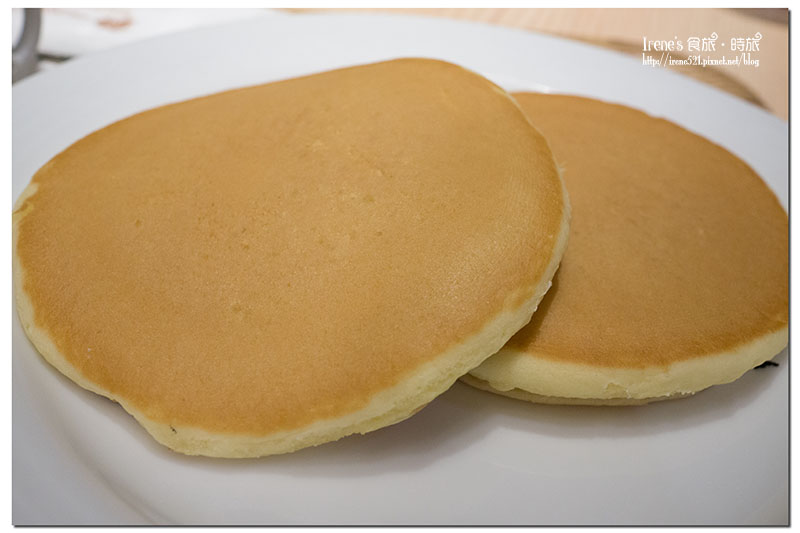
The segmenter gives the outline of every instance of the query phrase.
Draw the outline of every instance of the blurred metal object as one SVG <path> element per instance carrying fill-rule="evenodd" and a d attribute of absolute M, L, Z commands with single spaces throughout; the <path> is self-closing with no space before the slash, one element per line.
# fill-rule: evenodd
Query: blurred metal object
<path fill-rule="evenodd" d="M 12 47 L 12 83 L 16 82 L 28 75 L 36 71 L 38 58 L 37 53 L 37 46 L 39 38 L 41 23 L 41 9 L 37 8 L 24 8 L 24 23 L 21 36 L 16 44 Z"/>

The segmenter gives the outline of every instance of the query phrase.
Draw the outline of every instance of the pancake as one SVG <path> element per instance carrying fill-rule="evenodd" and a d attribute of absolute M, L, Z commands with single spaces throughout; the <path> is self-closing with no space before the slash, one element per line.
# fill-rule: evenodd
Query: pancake
<path fill-rule="evenodd" d="M 747 164 L 721 147 L 674 124 L 627 107 L 584 98 L 560 95 L 518 94 L 514 97 L 549 141 L 562 171 L 573 208 L 569 245 L 550 290 L 530 324 L 513 337 L 505 347 L 463 379 L 471 385 L 528 401 L 573 404 L 634 404 L 689 395 L 713 385 L 731 382 L 748 370 L 777 355 L 788 343 L 788 218 L 774 194 Z"/>
<path fill-rule="evenodd" d="M 149 110 L 110 125 L 76 142 L 42 167 L 18 201 L 13 215 L 15 281 L 18 311 L 26 333 L 43 357 L 78 385 L 119 402 L 157 441 L 181 453 L 224 457 L 249 457 L 288 452 L 389 425 L 407 418 L 498 349 L 527 322 L 549 285 L 566 243 L 569 211 L 561 178 L 547 143 L 508 94 L 482 77 L 454 65 L 433 60 L 407 59 L 350 68 L 217 94 Z"/>

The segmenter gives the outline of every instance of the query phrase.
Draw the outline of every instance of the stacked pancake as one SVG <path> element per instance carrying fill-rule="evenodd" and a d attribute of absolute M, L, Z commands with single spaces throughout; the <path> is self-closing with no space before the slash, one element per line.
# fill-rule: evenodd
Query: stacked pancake
<path fill-rule="evenodd" d="M 587 404 L 634 404 L 688 395 L 717 384 L 730 382 L 782 351 L 788 340 L 788 217 L 773 194 L 749 166 L 723 148 L 672 123 L 620 105 L 564 95 L 516 94 L 515 98 L 548 139 L 563 172 L 573 208 L 570 241 L 554 283 L 532 321 L 499 352 L 463 379 L 469 384 L 509 396 L 544 403 Z"/>
<path fill-rule="evenodd" d="M 386 426 L 410 416 L 497 350 L 527 322 L 548 287 L 566 244 L 569 210 L 560 176 L 547 143 L 508 94 L 482 77 L 454 65 L 430 60 L 397 60 L 222 93 L 151 110 L 110 125 L 76 142 L 41 168 L 17 203 L 14 218 L 16 296 L 20 318 L 30 339 L 46 360 L 81 386 L 117 401 L 161 443 L 183 453 L 245 458 L 285 452 Z"/>
<path fill-rule="evenodd" d="M 14 276 L 19 316 L 29 338 L 48 362 L 81 386 L 119 402 L 158 441 L 179 452 L 222 457 L 251 457 L 287 452 L 383 427 L 411 416 L 460 378 L 478 387 L 529 400 L 565 403 L 634 403 L 679 396 L 730 380 L 776 354 L 786 344 L 788 251 L 786 215 L 761 180 L 744 163 L 721 148 L 670 123 L 627 108 L 574 97 L 517 94 L 517 100 L 482 77 L 449 63 L 406 58 L 216 94 L 147 111 L 113 124 L 78 141 L 38 170 L 14 210 Z M 571 227 L 567 189 L 574 200 L 575 222 Z"/>

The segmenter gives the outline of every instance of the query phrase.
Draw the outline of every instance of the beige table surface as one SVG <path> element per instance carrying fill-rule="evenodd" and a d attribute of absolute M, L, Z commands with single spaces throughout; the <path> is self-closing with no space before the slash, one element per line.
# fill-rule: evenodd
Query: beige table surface
<path fill-rule="evenodd" d="M 673 69 L 747 100 L 766 109 L 782 119 L 788 118 L 788 72 L 789 42 L 788 9 L 499 9 L 414 8 L 410 9 L 369 9 L 365 10 L 443 17 L 484 22 L 497 25 L 526 29 L 565 37 L 612 49 L 641 58 L 644 37 L 650 40 L 669 40 L 677 38 L 685 44 L 691 36 L 704 37 L 716 33 L 718 37 L 715 53 L 708 53 L 713 59 L 729 53 L 730 38 L 745 38 L 760 33 L 759 50 L 751 55 L 759 60 L 759 67 L 713 66 L 702 67 L 694 65 L 664 67 Z M 321 9 L 292 9 L 291 12 L 326 11 Z M 684 58 L 689 54 L 685 50 L 671 55 Z"/>

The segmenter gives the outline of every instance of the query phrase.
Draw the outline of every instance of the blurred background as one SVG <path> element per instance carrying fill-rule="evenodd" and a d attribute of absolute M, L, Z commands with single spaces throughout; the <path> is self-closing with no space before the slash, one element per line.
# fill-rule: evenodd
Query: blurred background
<path fill-rule="evenodd" d="M 758 66 L 707 66 L 689 65 L 645 68 L 669 68 L 730 93 L 765 109 L 784 120 L 788 118 L 789 9 L 492 9 L 417 8 L 413 9 L 371 9 L 345 10 L 440 17 L 478 22 L 539 32 L 575 40 L 623 53 L 642 61 L 643 40 L 682 40 L 685 44 L 690 37 L 718 36 L 716 50 L 702 52 L 703 56 L 719 58 L 726 54 L 730 57 L 730 49 L 721 44 L 737 38 L 745 39 L 760 34 L 757 49 L 752 51 L 752 57 L 758 60 Z M 307 13 L 336 10 L 310 9 L 73 9 L 12 9 L 12 79 L 14 83 L 35 72 L 49 69 L 78 56 L 161 34 L 251 17 L 266 16 L 280 12 L 303 16 Z M 671 53 L 674 58 L 686 58 L 691 52 L 685 50 Z"/>

